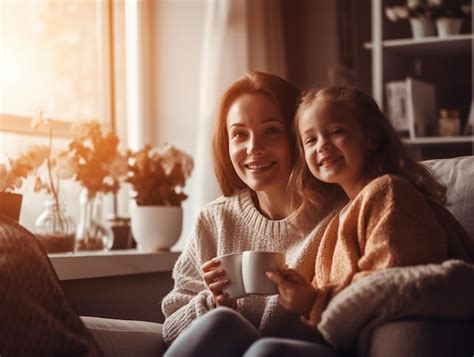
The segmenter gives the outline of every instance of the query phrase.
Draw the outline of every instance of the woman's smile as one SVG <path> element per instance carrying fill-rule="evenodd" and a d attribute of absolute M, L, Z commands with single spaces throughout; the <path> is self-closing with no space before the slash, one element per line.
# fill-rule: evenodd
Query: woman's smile
<path fill-rule="evenodd" d="M 252 162 L 245 164 L 245 167 L 249 170 L 253 172 L 257 172 L 268 171 L 269 168 L 273 167 L 276 163 L 276 161 L 269 161 L 265 162 Z"/>

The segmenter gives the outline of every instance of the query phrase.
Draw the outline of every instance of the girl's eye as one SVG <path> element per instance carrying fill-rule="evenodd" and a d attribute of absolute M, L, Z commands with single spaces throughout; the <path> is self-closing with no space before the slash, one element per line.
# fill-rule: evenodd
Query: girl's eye
<path fill-rule="evenodd" d="M 343 131 L 342 129 L 338 128 L 333 130 L 332 130 L 330 134 L 333 135 L 337 135 L 342 133 Z"/>
<path fill-rule="evenodd" d="M 310 145 L 316 142 L 316 138 L 312 137 L 309 137 L 304 140 L 304 145 Z"/>

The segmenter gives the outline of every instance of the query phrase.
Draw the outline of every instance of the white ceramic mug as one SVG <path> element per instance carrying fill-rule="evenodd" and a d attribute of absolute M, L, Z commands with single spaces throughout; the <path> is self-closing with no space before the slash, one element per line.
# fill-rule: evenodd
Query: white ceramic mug
<path fill-rule="evenodd" d="M 220 262 L 219 269 L 223 269 L 230 280 L 230 282 L 222 289 L 224 293 L 229 294 L 229 299 L 234 299 L 242 297 L 246 295 L 243 283 L 242 276 L 242 257 L 243 253 L 233 253 L 216 257 Z"/>
<path fill-rule="evenodd" d="M 285 267 L 285 257 L 283 253 L 277 252 L 255 251 L 245 251 L 242 256 L 242 276 L 244 289 L 247 294 L 270 295 L 278 293 L 277 286 L 266 275 L 266 271 L 275 271 Z"/>

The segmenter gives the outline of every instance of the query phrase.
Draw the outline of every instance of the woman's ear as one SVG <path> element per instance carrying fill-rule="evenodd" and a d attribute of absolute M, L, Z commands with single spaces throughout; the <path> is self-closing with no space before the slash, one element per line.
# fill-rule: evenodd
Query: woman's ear
<path fill-rule="evenodd" d="M 377 150 L 379 146 L 380 140 L 379 141 L 379 136 L 377 131 L 373 129 L 372 129 L 368 131 L 367 139 L 368 143 L 368 149 L 371 150 Z"/>

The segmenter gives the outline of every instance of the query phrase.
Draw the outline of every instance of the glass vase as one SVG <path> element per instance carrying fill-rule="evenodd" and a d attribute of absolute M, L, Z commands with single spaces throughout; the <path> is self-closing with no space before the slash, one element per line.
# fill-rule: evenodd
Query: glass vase
<path fill-rule="evenodd" d="M 75 245 L 75 224 L 73 219 L 67 214 L 64 204 L 57 201 L 52 197 L 48 197 L 45 202 L 44 210 L 38 217 L 35 223 L 35 232 L 37 237 L 45 249 L 49 253 L 73 252 Z"/>
<path fill-rule="evenodd" d="M 76 251 L 109 250 L 113 243 L 113 235 L 111 230 L 102 223 L 102 193 L 98 193 L 93 196 L 89 195 L 89 191 L 83 189 L 80 195 L 80 217 L 76 232 Z"/>

